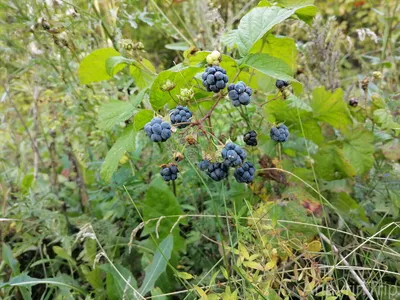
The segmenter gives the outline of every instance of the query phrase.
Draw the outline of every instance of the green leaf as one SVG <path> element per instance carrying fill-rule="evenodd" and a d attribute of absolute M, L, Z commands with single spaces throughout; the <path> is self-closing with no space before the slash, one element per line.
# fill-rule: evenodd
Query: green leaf
<path fill-rule="evenodd" d="M 297 48 L 295 42 L 292 38 L 284 37 L 277 37 L 271 34 L 270 34 L 256 42 L 249 52 L 252 53 L 262 53 L 267 54 L 276 58 L 280 59 L 286 63 L 290 68 L 293 73 L 297 68 Z"/>
<path fill-rule="evenodd" d="M 175 103 L 172 98 L 173 96 L 176 102 L 176 95 L 180 94 L 180 89 L 186 87 L 193 79 L 196 74 L 202 70 L 202 68 L 196 67 L 185 67 L 181 68 L 175 68 L 161 72 L 157 77 L 153 83 L 151 87 L 150 94 L 150 102 L 154 110 L 158 110 L 162 108 L 165 104 L 170 103 Z M 168 80 L 169 80 L 175 84 L 175 88 L 170 91 L 169 93 L 161 90 L 161 86 Z"/>
<path fill-rule="evenodd" d="M 125 282 L 127 281 L 133 288 L 137 289 L 137 283 L 131 272 L 120 264 L 114 263 L 114 265 L 117 270 L 110 264 L 106 264 L 100 265 L 100 269 L 107 273 L 106 280 L 106 285 L 107 295 L 110 300 L 117 300 L 125 298 L 128 299 L 138 299 L 135 291 Z M 121 274 L 125 279 L 125 280 L 119 275 Z"/>
<path fill-rule="evenodd" d="M 236 42 L 237 33 L 237 29 L 233 29 L 235 30 L 230 30 L 224 33 L 221 38 L 221 43 L 229 48 L 233 48 L 235 46 Z"/>
<path fill-rule="evenodd" d="M 104 80 L 110 79 L 112 77 L 107 73 L 106 66 L 106 61 L 111 57 L 120 55 L 121 54 L 112 48 L 105 48 L 99 49 L 94 51 L 83 59 L 80 64 L 78 72 L 79 79 L 81 84 L 87 84 Z"/>
<path fill-rule="evenodd" d="M 154 114 L 155 113 L 151 110 L 145 109 L 141 109 L 134 117 L 134 130 L 137 131 L 141 130 L 145 125 L 148 122 L 153 118 Z"/>
<path fill-rule="evenodd" d="M 110 102 L 102 104 L 99 109 L 99 113 L 97 126 L 103 130 L 111 130 L 114 125 L 127 120 L 132 116 L 136 109 L 136 106 L 132 105 L 130 102 L 124 101 L 115 100 L 111 100 Z"/>
<path fill-rule="evenodd" d="M 315 163 L 315 170 L 318 176 L 326 180 L 332 180 L 345 178 L 349 177 L 353 177 L 356 175 L 356 171 L 346 158 L 344 156 L 343 150 L 338 148 L 339 147 L 329 145 L 321 148 L 314 157 Z"/>
<path fill-rule="evenodd" d="M 373 154 L 375 149 L 374 148 L 374 137 L 372 133 L 364 128 L 355 128 L 349 132 L 344 135 L 346 139 L 343 148 L 345 158 L 350 162 L 355 169 L 358 175 L 362 175 L 368 171 L 372 167 L 374 162 L 374 158 Z"/>
<path fill-rule="evenodd" d="M 374 121 L 380 125 L 382 129 L 396 130 L 397 134 L 400 130 L 400 124 L 397 123 L 393 121 L 393 117 L 390 111 L 385 109 L 378 109 L 374 111 L 373 115 Z"/>
<path fill-rule="evenodd" d="M 364 208 L 346 193 L 345 192 L 341 192 L 337 194 L 333 194 L 330 200 L 333 206 L 337 209 L 339 213 L 346 221 L 350 222 L 360 228 L 365 227 L 368 223 L 368 219 L 365 212 Z"/>
<path fill-rule="evenodd" d="M 135 148 L 135 137 L 136 133 L 133 129 L 132 124 L 124 130 L 122 134 L 117 140 L 113 146 L 108 152 L 104 161 L 100 172 L 102 177 L 106 181 L 110 181 L 114 172 L 117 170 L 119 161 L 126 151 L 133 151 Z"/>
<path fill-rule="evenodd" d="M 12 272 L 13 275 L 17 275 L 20 274 L 19 263 L 13 256 L 11 248 L 8 245 L 8 244 L 3 243 L 2 246 L 2 257 L 4 262 L 11 268 Z"/>
<path fill-rule="evenodd" d="M 32 185 L 34 181 L 34 175 L 32 174 L 26 174 L 22 180 L 21 184 L 21 188 L 23 192 L 28 192 Z"/>
<path fill-rule="evenodd" d="M 122 70 L 125 66 L 132 64 L 134 61 L 134 60 L 126 58 L 122 56 L 115 56 L 108 58 L 106 62 L 106 70 L 108 74 L 112 77 L 117 73 Z"/>
<path fill-rule="evenodd" d="M 169 234 L 161 243 L 158 248 L 154 255 L 153 259 L 150 265 L 145 268 L 145 277 L 139 292 L 143 295 L 145 295 L 152 290 L 156 281 L 163 272 L 165 272 L 168 262 L 171 257 L 174 241 L 173 235 Z"/>
<path fill-rule="evenodd" d="M 284 80 L 295 81 L 295 79 L 291 76 L 292 72 L 291 68 L 282 60 L 271 56 L 266 54 L 261 53 L 259 54 L 250 54 L 245 57 L 242 62 L 241 66 L 243 65 L 257 70 L 264 74 L 272 77 L 278 79 Z"/>
<path fill-rule="evenodd" d="M 74 259 L 68 254 L 66 250 L 61 247 L 57 246 L 53 246 L 53 251 L 61 258 L 66 260 L 70 263 L 74 265 L 76 265 L 76 263 Z"/>
<path fill-rule="evenodd" d="M 289 95 L 291 96 L 287 97 L 286 102 L 288 103 L 288 107 L 297 108 L 301 110 L 308 111 L 308 112 L 312 111 L 312 109 L 308 103 L 306 101 L 302 100 L 294 95 L 295 94 L 291 94 Z"/>
<path fill-rule="evenodd" d="M 326 122 L 334 127 L 339 129 L 343 129 L 347 127 L 352 122 L 350 116 L 347 106 L 343 99 L 343 90 L 338 89 L 333 93 L 329 91 L 326 91 L 324 87 L 319 87 L 313 90 L 313 97 L 311 102 L 311 106 L 313 110 L 314 118 L 320 121 Z"/>
<path fill-rule="evenodd" d="M 145 89 L 151 86 L 153 83 L 156 77 L 155 69 L 151 62 L 150 61 L 146 59 L 142 59 L 140 63 L 134 63 L 136 64 L 130 66 L 130 73 L 131 75 L 134 79 L 137 86 L 141 89 Z"/>
<path fill-rule="evenodd" d="M 293 7 L 289 9 L 283 8 L 277 6 L 263 7 L 259 7 L 255 8 L 248 13 L 242 18 L 238 27 L 236 40 L 241 56 L 245 56 L 250 50 L 255 43 L 260 39 L 270 30 L 276 25 L 280 23 L 291 16 L 299 9 L 309 6 L 308 4 L 305 5 Z"/>
<path fill-rule="evenodd" d="M 4 283 L 0 283 L 0 289 L 9 286 L 33 286 L 39 284 L 46 284 L 58 286 L 63 287 L 80 292 L 82 295 L 86 295 L 86 291 L 77 285 L 70 277 L 66 278 L 68 276 L 59 276 L 52 278 L 47 278 L 41 279 L 33 278 L 29 276 L 25 273 L 14 277 L 9 281 Z"/>

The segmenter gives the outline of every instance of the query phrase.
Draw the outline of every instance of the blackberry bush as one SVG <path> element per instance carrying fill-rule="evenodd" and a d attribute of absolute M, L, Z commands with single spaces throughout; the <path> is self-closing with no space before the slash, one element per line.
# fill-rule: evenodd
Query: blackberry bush
<path fill-rule="evenodd" d="M 235 84 L 230 84 L 228 87 L 228 95 L 231 100 L 233 105 L 235 106 L 244 105 L 248 105 L 250 102 L 252 93 L 252 89 L 251 88 L 246 86 L 244 82 L 241 81 Z"/>
<path fill-rule="evenodd" d="M 244 142 L 247 144 L 245 145 L 253 146 L 257 146 L 257 133 L 253 130 L 252 130 L 248 132 L 244 135 Z"/>
<path fill-rule="evenodd" d="M 288 127 L 283 124 L 281 124 L 276 127 L 271 128 L 270 133 L 270 138 L 277 142 L 285 142 L 288 140 L 289 136 L 289 132 Z"/>
<path fill-rule="evenodd" d="M 146 133 L 150 138 L 153 142 L 164 142 L 170 138 L 171 136 L 171 125 L 167 122 L 163 122 L 161 118 L 155 117 L 149 122 L 145 125 L 144 129 Z"/>
<path fill-rule="evenodd" d="M 179 105 L 171 112 L 171 117 L 170 115 L 171 122 L 173 125 L 177 124 L 176 127 L 181 128 L 187 127 L 189 125 L 187 124 L 179 124 L 181 123 L 185 123 L 190 122 L 192 116 L 192 112 L 186 107 Z"/>
<path fill-rule="evenodd" d="M 214 66 L 212 67 L 207 67 L 205 72 L 202 74 L 203 84 L 206 87 L 207 91 L 217 93 L 225 88 L 228 81 L 228 76 L 226 75 L 226 71 L 222 68 L 218 66 Z"/>
<path fill-rule="evenodd" d="M 163 180 L 167 181 L 167 182 L 172 180 L 172 181 L 176 180 L 179 172 L 178 167 L 175 165 L 173 164 L 162 168 L 160 171 L 161 177 L 162 175 Z"/>
<path fill-rule="evenodd" d="M 255 172 L 255 168 L 252 163 L 248 162 L 245 162 L 244 164 L 235 170 L 234 175 L 235 179 L 240 183 L 250 183 L 253 181 Z"/>
<path fill-rule="evenodd" d="M 230 166 L 237 166 L 242 164 L 246 158 L 247 157 L 247 153 L 239 146 L 235 144 L 230 142 L 230 143 L 226 144 L 225 148 L 222 150 L 221 154 L 224 159 L 226 164 Z"/>

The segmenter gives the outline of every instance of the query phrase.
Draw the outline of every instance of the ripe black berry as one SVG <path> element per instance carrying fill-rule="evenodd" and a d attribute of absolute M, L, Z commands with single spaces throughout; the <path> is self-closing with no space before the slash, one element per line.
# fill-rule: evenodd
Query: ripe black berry
<path fill-rule="evenodd" d="M 210 91 L 217 93 L 221 90 L 225 88 L 228 81 L 228 78 L 224 69 L 218 66 L 215 66 L 211 67 L 207 67 L 205 72 L 202 75 L 203 85 L 206 87 L 207 91 L 212 92 Z"/>
<path fill-rule="evenodd" d="M 287 81 L 281 80 L 277 80 L 276 83 L 276 87 L 279 89 L 281 89 L 288 86 L 289 84 L 289 82 Z"/>
<path fill-rule="evenodd" d="M 230 166 L 237 166 L 242 164 L 246 158 L 247 157 L 247 153 L 239 146 L 235 144 L 230 142 L 230 143 L 226 144 L 225 148 L 222 150 L 221 154 L 224 159 L 225 159 L 225 164 L 226 164 Z"/>
<path fill-rule="evenodd" d="M 206 160 L 205 159 L 201 160 L 198 164 L 198 165 L 200 169 L 200 170 L 205 171 L 207 170 L 210 165 L 211 164 L 209 160 Z"/>
<path fill-rule="evenodd" d="M 168 167 L 163 167 L 160 171 L 161 176 L 162 176 L 165 181 L 176 180 L 178 175 L 179 171 L 177 166 L 173 164 L 174 165 L 166 166 Z"/>
<path fill-rule="evenodd" d="M 244 105 L 248 105 L 250 102 L 250 98 L 252 94 L 252 89 L 249 87 L 245 87 L 247 86 L 241 81 L 236 84 L 230 84 L 228 87 L 228 95 L 231 100 L 233 105 L 235 106 Z"/>
<path fill-rule="evenodd" d="M 163 142 L 167 140 L 171 137 L 171 125 L 167 122 L 163 122 L 161 118 L 155 117 L 149 122 L 145 125 L 144 129 L 146 133 L 150 138 L 153 142 Z"/>
<path fill-rule="evenodd" d="M 234 175 L 235 179 L 240 183 L 250 183 L 253 181 L 255 172 L 255 169 L 252 163 L 248 162 L 245 162 L 244 164 L 235 170 Z"/>
<path fill-rule="evenodd" d="M 191 116 L 192 118 L 192 113 L 186 106 L 184 107 L 180 105 L 176 107 L 171 113 L 170 119 L 172 124 L 177 124 L 176 127 L 181 128 L 188 126 L 188 124 L 179 124 L 180 123 L 185 123 L 190 122 Z"/>
<path fill-rule="evenodd" d="M 244 135 L 244 141 L 247 145 L 252 146 L 257 146 L 257 133 L 253 130 L 252 130 L 248 132 Z"/>
<path fill-rule="evenodd" d="M 226 164 L 218 162 L 214 162 L 216 163 L 210 163 L 206 171 L 207 175 L 212 179 L 215 181 L 220 181 L 228 176 L 229 172 L 229 168 Z"/>
<path fill-rule="evenodd" d="M 349 105 L 353 107 L 354 107 L 358 106 L 358 102 L 357 98 L 351 98 L 349 101 Z"/>
<path fill-rule="evenodd" d="M 271 128 L 270 133 L 270 138 L 277 142 L 285 142 L 288 140 L 289 136 L 289 132 L 288 127 L 283 124 L 281 124 L 276 127 Z"/>

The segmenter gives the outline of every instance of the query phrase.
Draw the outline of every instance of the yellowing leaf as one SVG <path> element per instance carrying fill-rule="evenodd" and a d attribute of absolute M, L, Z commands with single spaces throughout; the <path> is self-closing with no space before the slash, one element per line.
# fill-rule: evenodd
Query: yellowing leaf
<path fill-rule="evenodd" d="M 178 272 L 177 275 L 179 277 L 186 280 L 192 279 L 193 277 L 190 273 L 184 272 Z"/>
<path fill-rule="evenodd" d="M 201 298 L 199 299 L 207 300 L 208 298 L 205 292 L 199 287 L 195 285 L 194 288 Z"/>
<path fill-rule="evenodd" d="M 307 250 L 311 252 L 320 252 L 322 248 L 322 245 L 320 241 L 316 240 L 315 240 L 311 242 L 307 245 Z"/>
<path fill-rule="evenodd" d="M 238 247 L 240 255 L 246 259 L 249 260 L 249 256 L 250 257 L 248 252 L 246 248 L 243 244 L 239 243 L 239 246 Z"/>
<path fill-rule="evenodd" d="M 264 269 L 260 263 L 248 261 L 246 261 L 242 264 L 250 268 L 262 271 L 264 271 Z"/>

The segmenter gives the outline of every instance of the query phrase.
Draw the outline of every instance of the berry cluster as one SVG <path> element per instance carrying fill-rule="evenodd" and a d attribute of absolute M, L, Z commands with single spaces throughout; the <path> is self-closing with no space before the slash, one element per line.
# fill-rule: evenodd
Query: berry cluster
<path fill-rule="evenodd" d="M 161 118 L 155 117 L 150 122 L 145 125 L 144 129 L 146 133 L 150 138 L 153 142 L 164 142 L 170 138 L 171 136 L 171 125 L 167 122 L 163 122 Z"/>
<path fill-rule="evenodd" d="M 242 164 L 246 158 L 247 157 L 247 153 L 239 146 L 235 144 L 230 142 L 230 143 L 226 144 L 225 148 L 222 150 L 221 154 L 225 161 L 225 163 L 229 166 L 237 166 Z"/>
<path fill-rule="evenodd" d="M 205 171 L 208 176 L 215 181 L 220 181 L 228 177 L 229 173 L 229 167 L 235 166 L 239 166 L 235 171 L 234 176 L 237 181 L 241 183 L 249 183 L 253 181 L 255 172 L 255 168 L 252 164 L 248 162 L 244 162 L 247 156 L 246 152 L 237 145 L 236 144 L 229 142 L 222 151 L 221 154 L 224 160 L 223 162 L 215 162 L 213 163 L 206 159 L 201 160 L 198 164 L 198 167 L 203 171 Z"/>
<path fill-rule="evenodd" d="M 287 81 L 281 80 L 277 80 L 275 85 L 277 85 L 275 86 L 279 89 L 283 89 L 285 87 L 289 86 L 289 82 Z"/>
<path fill-rule="evenodd" d="M 192 112 L 186 107 L 184 107 L 180 105 L 178 105 L 171 113 L 170 119 L 172 124 L 179 124 L 175 127 L 182 128 L 183 128 L 187 126 L 189 124 L 180 124 L 181 123 L 185 123 L 190 122 L 190 120 L 192 116 Z"/>
<path fill-rule="evenodd" d="M 288 127 L 283 124 L 281 124 L 276 127 L 271 128 L 270 133 L 270 135 L 271 139 L 277 142 L 285 142 L 288 140 L 289 136 L 289 132 Z"/>
<path fill-rule="evenodd" d="M 247 144 L 245 145 L 253 146 L 257 146 L 257 133 L 253 130 L 252 130 L 248 132 L 244 135 L 244 142 Z"/>
<path fill-rule="evenodd" d="M 160 173 L 164 180 L 168 182 L 168 181 L 172 180 L 173 181 L 177 179 L 177 176 L 179 172 L 178 167 L 175 165 L 174 164 L 167 166 L 163 167 L 160 171 Z"/>
<path fill-rule="evenodd" d="M 212 92 L 210 91 L 217 93 L 226 87 L 226 83 L 228 82 L 228 78 L 224 69 L 218 66 L 213 66 L 215 67 L 207 67 L 205 72 L 202 75 L 203 85 L 206 87 L 207 91 Z"/>
<path fill-rule="evenodd" d="M 252 90 L 250 87 L 246 87 L 246 85 L 241 81 L 235 84 L 230 84 L 228 87 L 228 95 L 231 100 L 233 105 L 235 106 L 244 105 L 248 105 L 250 102 L 250 98 L 252 94 Z"/>
<path fill-rule="evenodd" d="M 252 163 L 248 162 L 245 162 L 244 164 L 235 170 L 234 175 L 235 179 L 240 183 L 250 183 L 253 181 L 255 172 L 255 168 Z"/>

